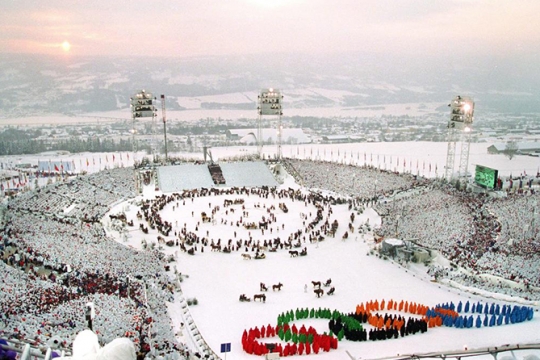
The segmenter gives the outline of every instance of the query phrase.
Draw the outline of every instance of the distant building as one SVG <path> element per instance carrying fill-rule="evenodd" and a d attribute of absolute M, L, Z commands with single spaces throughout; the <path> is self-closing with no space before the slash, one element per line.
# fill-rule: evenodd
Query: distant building
<path fill-rule="evenodd" d="M 518 142 L 517 145 L 519 154 L 527 154 L 540 152 L 540 142 Z M 495 143 L 487 148 L 489 154 L 499 154 L 504 153 L 505 149 L 506 149 L 507 143 Z"/>
<path fill-rule="evenodd" d="M 369 140 L 364 136 L 362 135 L 325 135 L 321 137 L 321 142 L 324 143 L 344 143 L 361 142 L 365 142 Z"/>
<path fill-rule="evenodd" d="M 351 142 L 350 137 L 347 135 L 326 135 L 321 138 L 323 143 L 346 143 Z"/>
<path fill-rule="evenodd" d="M 251 129 L 228 129 L 226 132 L 226 136 L 229 141 L 233 141 L 245 144 L 257 144 L 257 136 L 258 130 L 253 128 Z M 303 144 L 312 142 L 309 136 L 300 128 L 284 128 L 282 135 L 282 144 Z M 262 133 L 263 143 L 277 143 L 278 139 L 277 129 L 271 128 L 262 128 Z"/>

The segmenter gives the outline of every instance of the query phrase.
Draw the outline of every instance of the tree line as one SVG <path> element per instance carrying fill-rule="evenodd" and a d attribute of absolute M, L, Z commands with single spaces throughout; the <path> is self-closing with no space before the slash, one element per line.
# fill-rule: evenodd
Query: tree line
<path fill-rule="evenodd" d="M 50 151 L 68 151 L 72 153 L 89 152 L 108 152 L 129 151 L 133 151 L 133 144 L 132 139 L 121 139 L 117 141 L 112 139 L 90 138 L 86 139 L 74 138 L 64 139 L 52 141 L 48 140 L 23 138 L 13 139 L 7 139 L 0 133 L 0 156 L 10 155 L 35 154 Z M 137 150 L 146 150 L 147 146 L 138 141 Z"/>

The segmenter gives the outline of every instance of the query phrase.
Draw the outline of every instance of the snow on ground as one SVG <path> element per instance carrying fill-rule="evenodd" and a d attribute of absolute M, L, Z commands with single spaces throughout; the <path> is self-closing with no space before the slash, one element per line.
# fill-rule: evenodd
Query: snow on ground
<path fill-rule="evenodd" d="M 177 247 L 164 247 L 163 252 L 176 256 L 175 268 L 185 277 L 181 284 L 184 299 L 197 298 L 198 305 L 189 306 L 189 311 L 206 342 L 218 354 L 222 343 L 231 343 L 231 353 L 227 354 L 227 359 L 251 359 L 255 356 L 244 353 L 241 347 L 241 337 L 244 330 L 269 324 L 276 326 L 279 313 L 300 308 L 328 308 L 346 313 L 354 311 L 357 304 L 375 300 L 407 300 L 431 306 L 442 303 L 465 301 L 494 302 L 493 298 L 486 299 L 474 294 L 432 282 L 422 264 L 405 268 L 390 260 L 384 260 L 368 253 L 373 245 L 371 236 L 356 234 L 343 242 L 341 235 L 346 229 L 350 212 L 345 205 L 333 206 L 332 220 L 337 218 L 340 224 L 336 237 L 315 244 L 305 243 L 309 255 L 302 257 L 291 257 L 286 249 L 266 253 L 266 260 L 244 260 L 241 255 L 245 249 L 230 254 L 210 251 L 210 247 L 206 247 L 204 253 L 198 252 L 193 256 L 179 251 Z M 186 225 L 187 229 L 214 240 L 221 239 L 222 244 L 229 239 L 239 238 L 270 239 L 279 236 L 283 239 L 303 226 L 301 214 L 311 216 L 316 209 L 311 205 L 296 201 L 260 198 L 256 196 L 222 195 L 185 201 L 186 205 L 170 203 L 161 212 L 162 217 L 172 223 L 175 231 Z M 354 343 L 346 340 L 340 342 L 338 350 L 306 357 L 324 360 L 337 359 L 370 359 L 404 354 L 458 350 L 521 343 L 540 342 L 540 319 L 536 312 L 533 321 L 512 325 L 464 329 L 442 327 L 429 329 L 427 333 L 392 340 Z M 262 215 L 268 215 L 266 209 L 274 204 L 279 232 L 261 234 L 261 230 L 246 230 L 241 227 L 231 226 L 242 214 L 241 204 L 223 208 L 223 199 L 233 200 L 242 197 L 245 201 L 245 209 L 250 214 L 243 221 L 257 221 Z M 316 298 L 311 281 L 325 281 L 330 278 L 336 289 L 335 295 Z M 135 229 L 130 234 L 126 244 L 140 249 L 142 239 L 155 242 L 158 234 L 152 231 L 147 236 Z M 174 304 L 168 304 L 175 331 L 186 321 L 180 304 L 180 295 Z M 251 298 L 260 292 L 259 285 L 262 281 L 269 287 L 266 302 L 240 302 L 239 297 L 242 293 Z M 355 227 L 367 222 L 374 224 L 380 223 L 380 217 L 369 207 L 355 219 Z M 217 205 L 222 206 L 216 217 L 216 224 L 199 222 L 203 211 L 208 213 Z M 296 323 L 299 328 L 303 324 L 312 325 L 321 333 L 328 330 L 326 320 L 310 320 Z M 137 229 L 136 206 L 130 206 L 127 212 L 128 220 L 133 219 Z M 152 198 L 156 195 L 152 184 L 143 191 L 144 198 Z M 285 214 L 278 208 L 278 202 L 285 202 L 290 212 Z M 185 327 L 180 339 L 192 344 Z M 283 283 L 282 291 L 271 291 L 271 285 Z M 222 224 L 221 219 L 228 221 L 228 225 Z M 264 340 L 275 343 L 276 339 Z M 291 185 L 289 179 L 284 186 Z"/>
<path fill-rule="evenodd" d="M 317 107 L 287 108 L 286 116 L 293 116 L 338 118 L 369 117 L 375 118 L 383 115 L 390 116 L 420 116 L 429 113 L 437 113 L 436 109 L 447 103 L 404 103 L 402 104 L 387 104 L 379 106 L 333 107 Z M 187 108 L 187 110 L 167 110 L 167 118 L 169 122 L 196 122 L 207 118 L 232 120 L 245 119 L 257 119 L 256 108 L 243 110 L 231 109 L 203 109 L 199 107 L 202 102 L 218 102 L 228 104 L 234 103 L 256 101 L 257 93 L 252 93 L 237 93 L 218 96 L 211 96 L 187 98 L 177 98 L 178 104 Z M 20 126 L 65 124 L 88 123 L 104 122 L 109 120 L 116 121 L 120 119 L 131 121 L 131 113 L 129 108 L 110 111 L 86 113 L 82 115 L 67 116 L 63 114 L 42 116 L 36 116 L 5 118 L 0 118 L 0 126 L 16 125 Z M 76 85 L 77 88 L 88 88 L 88 78 Z M 305 90 L 305 94 L 313 95 L 312 90 Z M 289 95 L 285 92 L 285 101 Z M 296 96 L 292 92 L 291 97 Z M 325 96 L 330 94 L 324 92 Z"/>

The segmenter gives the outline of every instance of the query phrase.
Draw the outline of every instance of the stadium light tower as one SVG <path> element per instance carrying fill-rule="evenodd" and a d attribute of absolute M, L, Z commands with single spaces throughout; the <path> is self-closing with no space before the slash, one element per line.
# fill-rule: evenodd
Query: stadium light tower
<path fill-rule="evenodd" d="M 153 150 L 154 154 L 154 163 L 155 161 L 155 153 L 156 149 L 155 138 L 155 121 L 157 117 L 157 109 L 155 105 L 156 98 L 151 93 L 147 92 L 144 89 L 130 97 L 130 106 L 132 113 L 133 126 L 132 131 L 134 145 L 136 140 L 135 137 L 136 132 L 135 127 L 135 123 L 136 119 L 143 118 L 152 117 Z M 135 161 L 135 152 L 133 155 Z M 135 144 L 133 149 L 136 150 Z"/>
<path fill-rule="evenodd" d="M 471 135 L 474 116 L 474 102 L 472 98 L 457 95 L 450 104 L 451 110 L 450 119 L 447 125 L 448 129 L 448 141 L 447 156 L 445 170 L 445 177 L 448 182 L 452 182 L 454 175 L 454 167 L 457 142 L 461 141 L 461 149 L 457 180 L 463 184 L 466 184 L 469 158 Z"/>
<path fill-rule="evenodd" d="M 166 118 L 165 97 L 165 95 L 163 94 L 161 95 L 162 113 L 163 122 L 164 134 L 164 140 L 165 160 L 165 164 L 166 164 L 168 160 L 167 141 L 167 137 Z"/>
<path fill-rule="evenodd" d="M 283 97 L 279 89 L 268 88 L 270 89 L 262 89 L 258 97 L 258 104 L 257 109 L 259 117 L 257 133 L 258 152 L 260 157 L 261 156 L 263 144 L 262 125 L 262 116 L 267 115 L 278 116 L 278 123 L 277 136 L 278 140 L 277 155 L 278 160 L 282 158 L 282 151 L 281 147 L 282 143 L 282 136 L 283 128 L 281 118 L 282 114 L 282 101 Z"/>

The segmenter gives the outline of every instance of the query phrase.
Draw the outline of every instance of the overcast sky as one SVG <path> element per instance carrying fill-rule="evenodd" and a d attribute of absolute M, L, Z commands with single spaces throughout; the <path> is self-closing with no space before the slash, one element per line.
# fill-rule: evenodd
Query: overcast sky
<path fill-rule="evenodd" d="M 74 55 L 167 56 L 231 55 L 281 52 L 324 53 L 362 52 L 390 56 L 402 55 L 431 56 L 464 55 L 498 57 L 536 57 L 540 47 L 540 0 L 148 0 L 144 1 L 102 0 L 83 1 L 77 0 L 3 0 L 0 15 L 0 53 L 37 53 Z"/>

